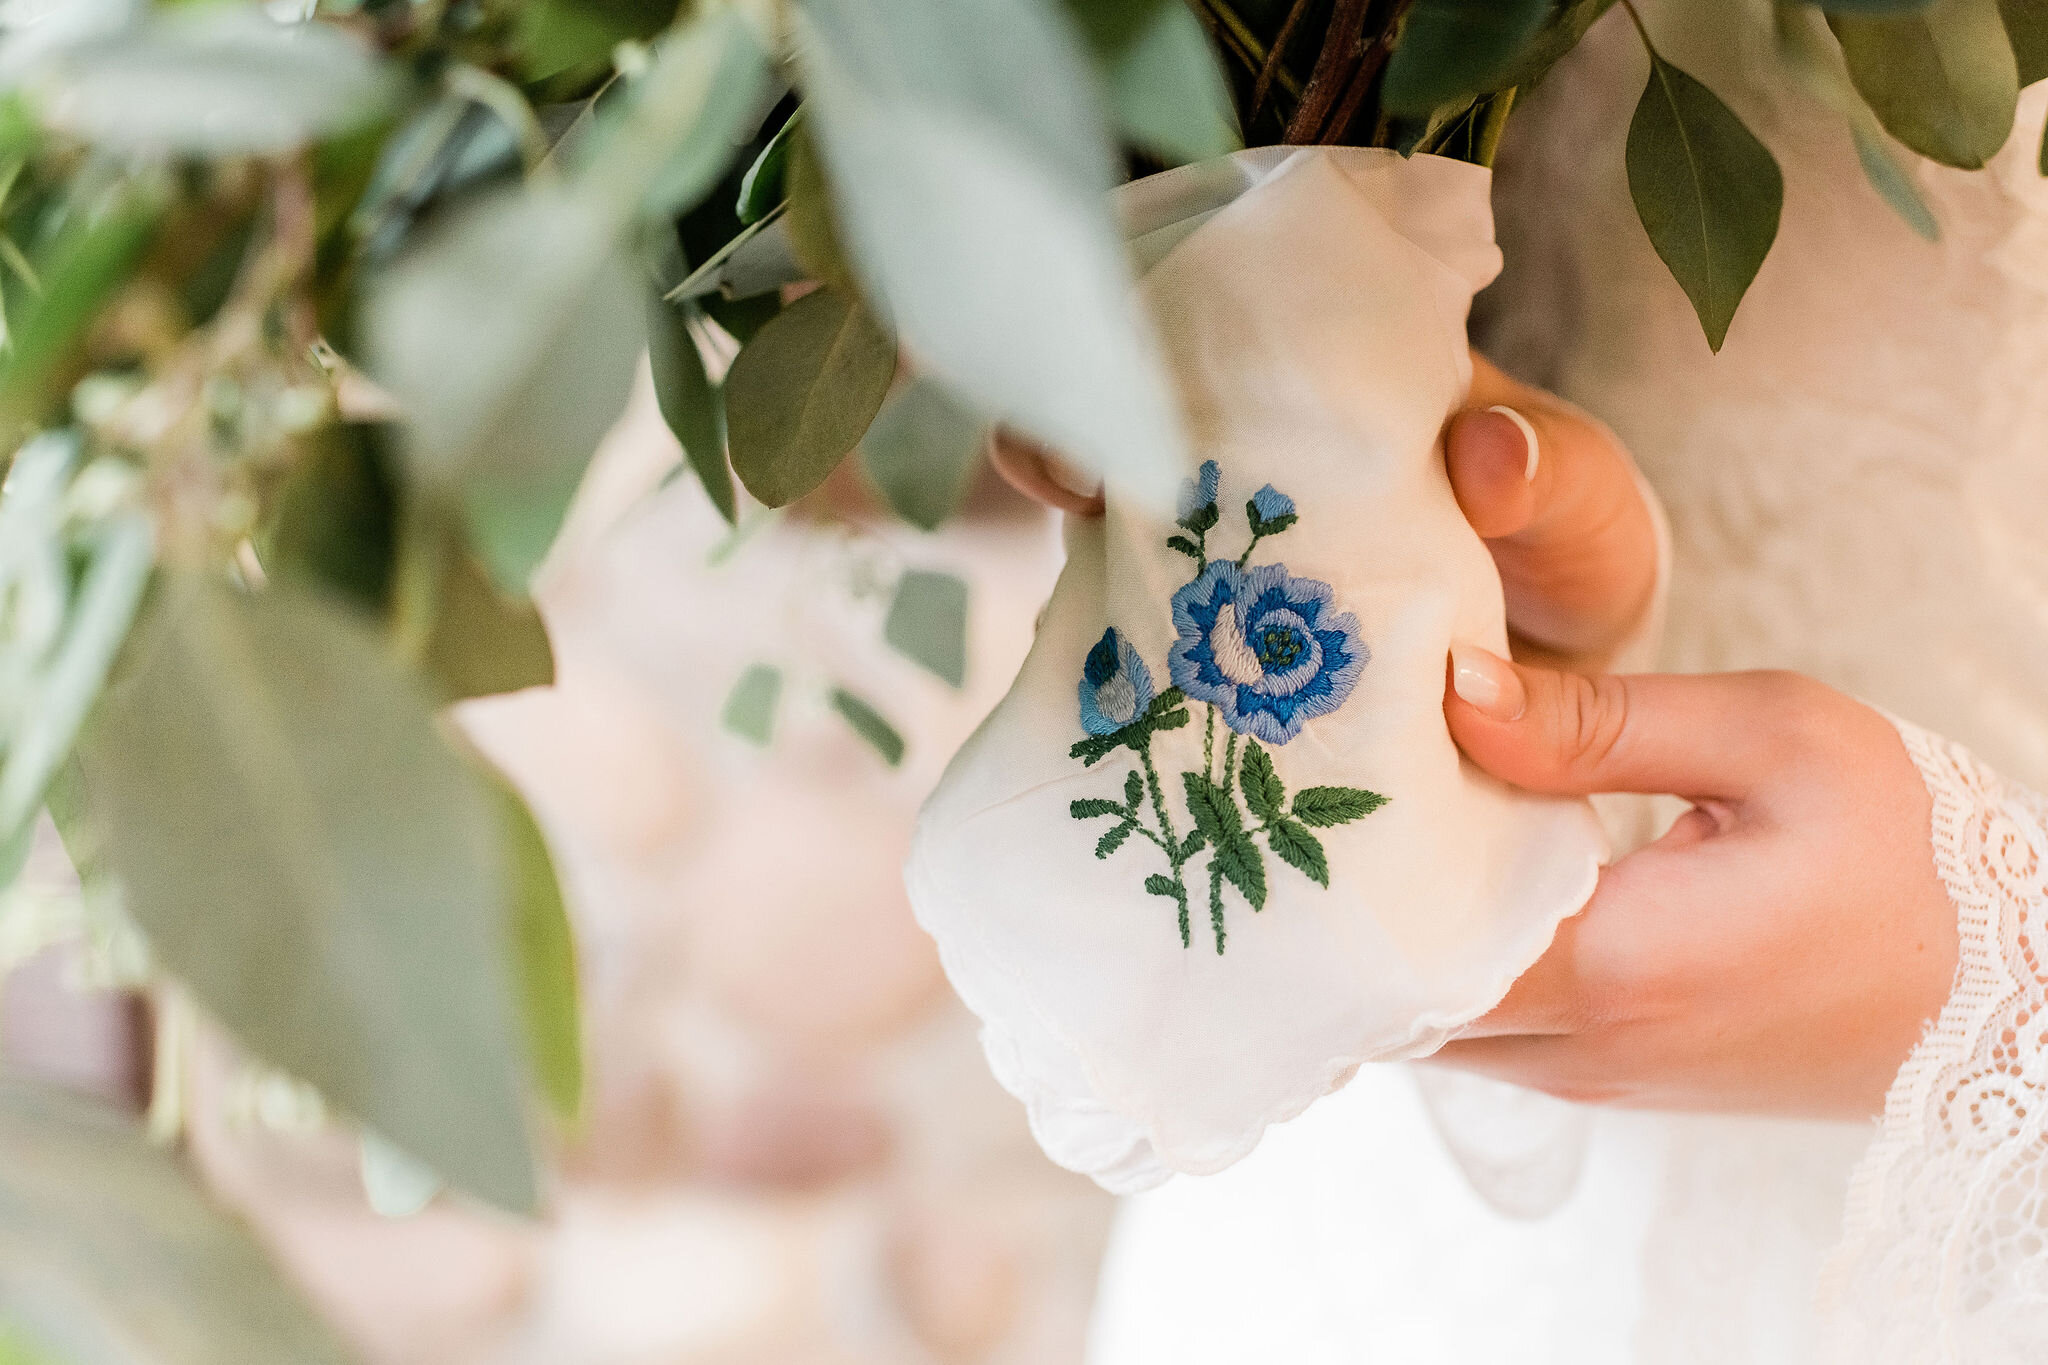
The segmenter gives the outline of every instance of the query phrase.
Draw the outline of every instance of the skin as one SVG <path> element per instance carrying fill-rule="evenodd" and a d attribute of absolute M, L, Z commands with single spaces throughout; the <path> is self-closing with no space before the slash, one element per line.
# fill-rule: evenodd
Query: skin
<path fill-rule="evenodd" d="M 1462 645 L 1447 672 L 1445 716 L 1460 748 L 1485 771 L 1527 789 L 1564 795 L 1621 792 L 1678 795 L 1691 805 L 1663 837 L 1606 868 L 1593 898 L 1502 1002 L 1431 1059 L 1582 1102 L 1665 1109 L 1860 1120 L 1878 1113 L 1891 1078 L 1950 992 L 1957 962 L 1956 912 L 1932 865 L 1930 799 L 1895 730 L 1878 712 L 1813 680 L 1789 673 L 1617 677 L 1601 671 L 1647 610 L 1656 586 L 1656 532 L 1626 454 L 1607 428 L 1554 397 L 1514 382 L 1475 354 L 1472 395 L 1445 428 L 1446 463 L 1459 504 L 1494 554 L 1505 588 L 1514 662 Z M 1101 496 L 1048 452 L 1005 435 L 992 454 L 998 469 L 1023 492 L 1076 515 L 1100 515 Z M 1541 456 L 1531 479 L 1521 428 L 1492 405 L 1511 405 L 1536 429 Z"/>

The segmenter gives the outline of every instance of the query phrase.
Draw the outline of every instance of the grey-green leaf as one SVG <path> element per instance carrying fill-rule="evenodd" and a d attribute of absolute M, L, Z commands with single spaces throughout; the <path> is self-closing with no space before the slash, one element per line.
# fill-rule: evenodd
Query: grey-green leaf
<path fill-rule="evenodd" d="M 1422 117 L 1441 105 L 1492 91 L 1511 83 L 1523 55 L 1533 44 L 1552 8 L 1549 0 L 1413 0 L 1403 20 L 1398 43 L 1387 64 L 1380 99 L 1385 110 L 1399 116 Z"/>
<path fill-rule="evenodd" d="M 557 1117 L 565 1123 L 575 1123 L 581 1112 L 583 1088 L 582 1035 L 577 957 L 573 932 L 548 843 L 522 797 L 506 786 L 498 791 L 512 908 L 511 925 L 530 1066 L 539 1091 Z"/>
<path fill-rule="evenodd" d="M 888 765 L 900 765 L 905 749 L 904 742 L 900 734 L 879 711 L 861 697 L 843 688 L 834 688 L 830 696 L 832 706 L 861 738 L 872 746 Z"/>
<path fill-rule="evenodd" d="M 726 458 L 723 404 L 704 367 L 702 356 L 689 325 L 690 304 L 664 302 L 658 290 L 651 290 L 647 301 L 649 361 L 658 407 L 710 500 L 729 524 L 735 523 L 737 511 L 732 474 Z"/>
<path fill-rule="evenodd" d="M 483 1199 L 523 1212 L 536 1204 L 534 1160 L 528 1140 L 500 816 L 488 785 L 441 738 L 430 699 L 391 662 L 382 641 L 325 600 L 277 588 L 246 597 L 198 581 L 172 580 L 145 615 L 132 648 L 133 671 L 110 688 L 82 756 L 87 805 L 133 913 L 159 959 L 256 1055 L 312 1083 L 331 1101 Z"/>
<path fill-rule="evenodd" d="M 968 584 L 956 575 L 922 570 L 909 570 L 900 579 L 885 621 L 884 636 L 893 648 L 956 688 L 964 685 L 967 657 L 967 622 Z"/>
<path fill-rule="evenodd" d="M 1938 0 L 1915 13 L 1882 15 L 1837 14 L 1829 16 L 1855 86 L 1891 134 L 1912 149 L 1943 164 L 1968 169 L 1981 168 L 2004 143 L 2012 127 L 2020 82 L 2014 52 L 1996 0 Z"/>
<path fill-rule="evenodd" d="M 552 646 L 541 618 L 530 600 L 504 593 L 459 542 L 444 543 L 432 625 L 422 661 L 446 701 L 452 701 L 549 685 L 555 680 Z"/>
<path fill-rule="evenodd" d="M 1739 303 L 1775 240 L 1783 199 L 1783 180 L 1774 157 L 1711 90 L 1658 55 L 1652 54 L 1650 75 L 1630 125 L 1626 147 L 1626 166 L 1632 198 L 1653 246 L 1692 302 L 1711 347 L 1718 352 Z"/>
<path fill-rule="evenodd" d="M 766 747 L 772 736 L 774 718 L 782 687 L 782 675 L 780 669 L 764 664 L 755 664 L 748 667 L 735 684 L 721 711 L 721 723 L 726 730 L 760 747 Z"/>
<path fill-rule="evenodd" d="M 863 436 L 885 398 L 896 364 L 896 347 L 890 335 L 851 292 L 828 287 L 813 292 L 781 312 L 759 332 L 734 361 L 723 388 L 732 465 L 751 494 L 768 506 L 781 507 L 816 489 Z"/>
<path fill-rule="evenodd" d="M 1858 159 L 1869 183 L 1917 235 L 1930 242 L 1937 241 L 1940 235 L 1939 225 L 1905 169 L 1901 167 L 1875 131 L 1851 124 L 1851 133 Z"/>
<path fill-rule="evenodd" d="M 42 1360 L 70 1365 L 216 1365 L 231 1361 L 340 1365 L 352 1358 L 290 1287 L 242 1226 L 215 1207 L 176 1156 L 149 1142 L 131 1120 L 100 1104 L 14 1082 L 0 1083 L 0 1313 L 9 1329 L 0 1340 L 0 1356 L 24 1339 Z"/>
<path fill-rule="evenodd" d="M 2037 0 L 2000 0 L 2000 13 L 2015 57 L 2018 83 L 2024 87 L 2048 77 L 2048 6 Z"/>
<path fill-rule="evenodd" d="M 989 440 L 992 427 L 983 416 L 953 396 L 942 384 L 926 376 L 916 376 L 886 400 L 860 444 L 865 471 L 894 511 L 920 529 L 933 530 L 952 515 L 964 501 Z"/>
<path fill-rule="evenodd" d="M 1129 142 L 1170 165 L 1224 155 L 1241 145 L 1228 82 L 1199 19 L 1184 0 L 1065 0 L 1065 7 L 1091 46 L 1106 80 L 1112 112 L 1120 131 Z"/>

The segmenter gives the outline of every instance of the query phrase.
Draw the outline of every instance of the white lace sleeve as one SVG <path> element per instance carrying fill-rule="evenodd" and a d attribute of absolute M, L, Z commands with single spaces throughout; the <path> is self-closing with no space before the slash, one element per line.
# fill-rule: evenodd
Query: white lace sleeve
<path fill-rule="evenodd" d="M 1937 869 L 1960 913 L 1960 961 L 1951 997 L 1890 1088 L 1879 1133 L 1850 1187 L 1844 1239 L 1829 1268 L 1824 1291 L 1835 1333 L 1836 1359 L 1859 1362 L 2005 1362 L 2048 1358 L 2048 1035 L 2048 941 L 2048 798 L 2004 779 L 1958 745 L 1901 722 L 1900 732 L 1933 797 L 1932 838 Z"/>

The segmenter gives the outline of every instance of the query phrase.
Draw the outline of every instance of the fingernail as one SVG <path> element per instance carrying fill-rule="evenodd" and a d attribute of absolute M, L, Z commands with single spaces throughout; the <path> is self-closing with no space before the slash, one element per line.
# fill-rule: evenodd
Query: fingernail
<path fill-rule="evenodd" d="M 1045 462 L 1046 472 L 1051 479 L 1063 488 L 1083 498 L 1094 498 L 1102 493 L 1102 482 L 1099 477 L 1075 468 L 1056 456 L 1047 455 Z"/>
<path fill-rule="evenodd" d="M 1524 438 L 1526 451 L 1524 476 L 1526 481 L 1533 481 L 1540 462 L 1540 444 L 1537 433 L 1531 422 L 1517 410 L 1507 405 L 1493 405 L 1486 410 L 1506 416 L 1517 426 Z"/>
<path fill-rule="evenodd" d="M 1453 690 L 1459 698 L 1491 719 L 1505 721 L 1519 719 L 1526 705 L 1526 695 L 1520 678 L 1504 659 L 1476 645 L 1454 644 L 1451 651 Z"/>

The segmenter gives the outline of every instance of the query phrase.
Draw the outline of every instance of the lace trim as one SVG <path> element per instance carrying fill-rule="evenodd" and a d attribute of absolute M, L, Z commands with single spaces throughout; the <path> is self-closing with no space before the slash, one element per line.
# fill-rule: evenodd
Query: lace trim
<path fill-rule="evenodd" d="M 2048 920 L 2048 800 L 1999 776 L 1958 744 L 1894 721 L 1933 798 L 1932 840 L 1937 870 L 1959 911 L 1960 955 L 1954 989 L 1943 1011 L 1901 1069 L 1887 1096 L 1881 1128 L 1850 1184 L 1843 1239 L 1822 1281 L 1838 1360 L 1972 1362 L 2038 1359 L 2048 1339 L 2048 966 L 2042 959 L 2044 920 Z"/>

